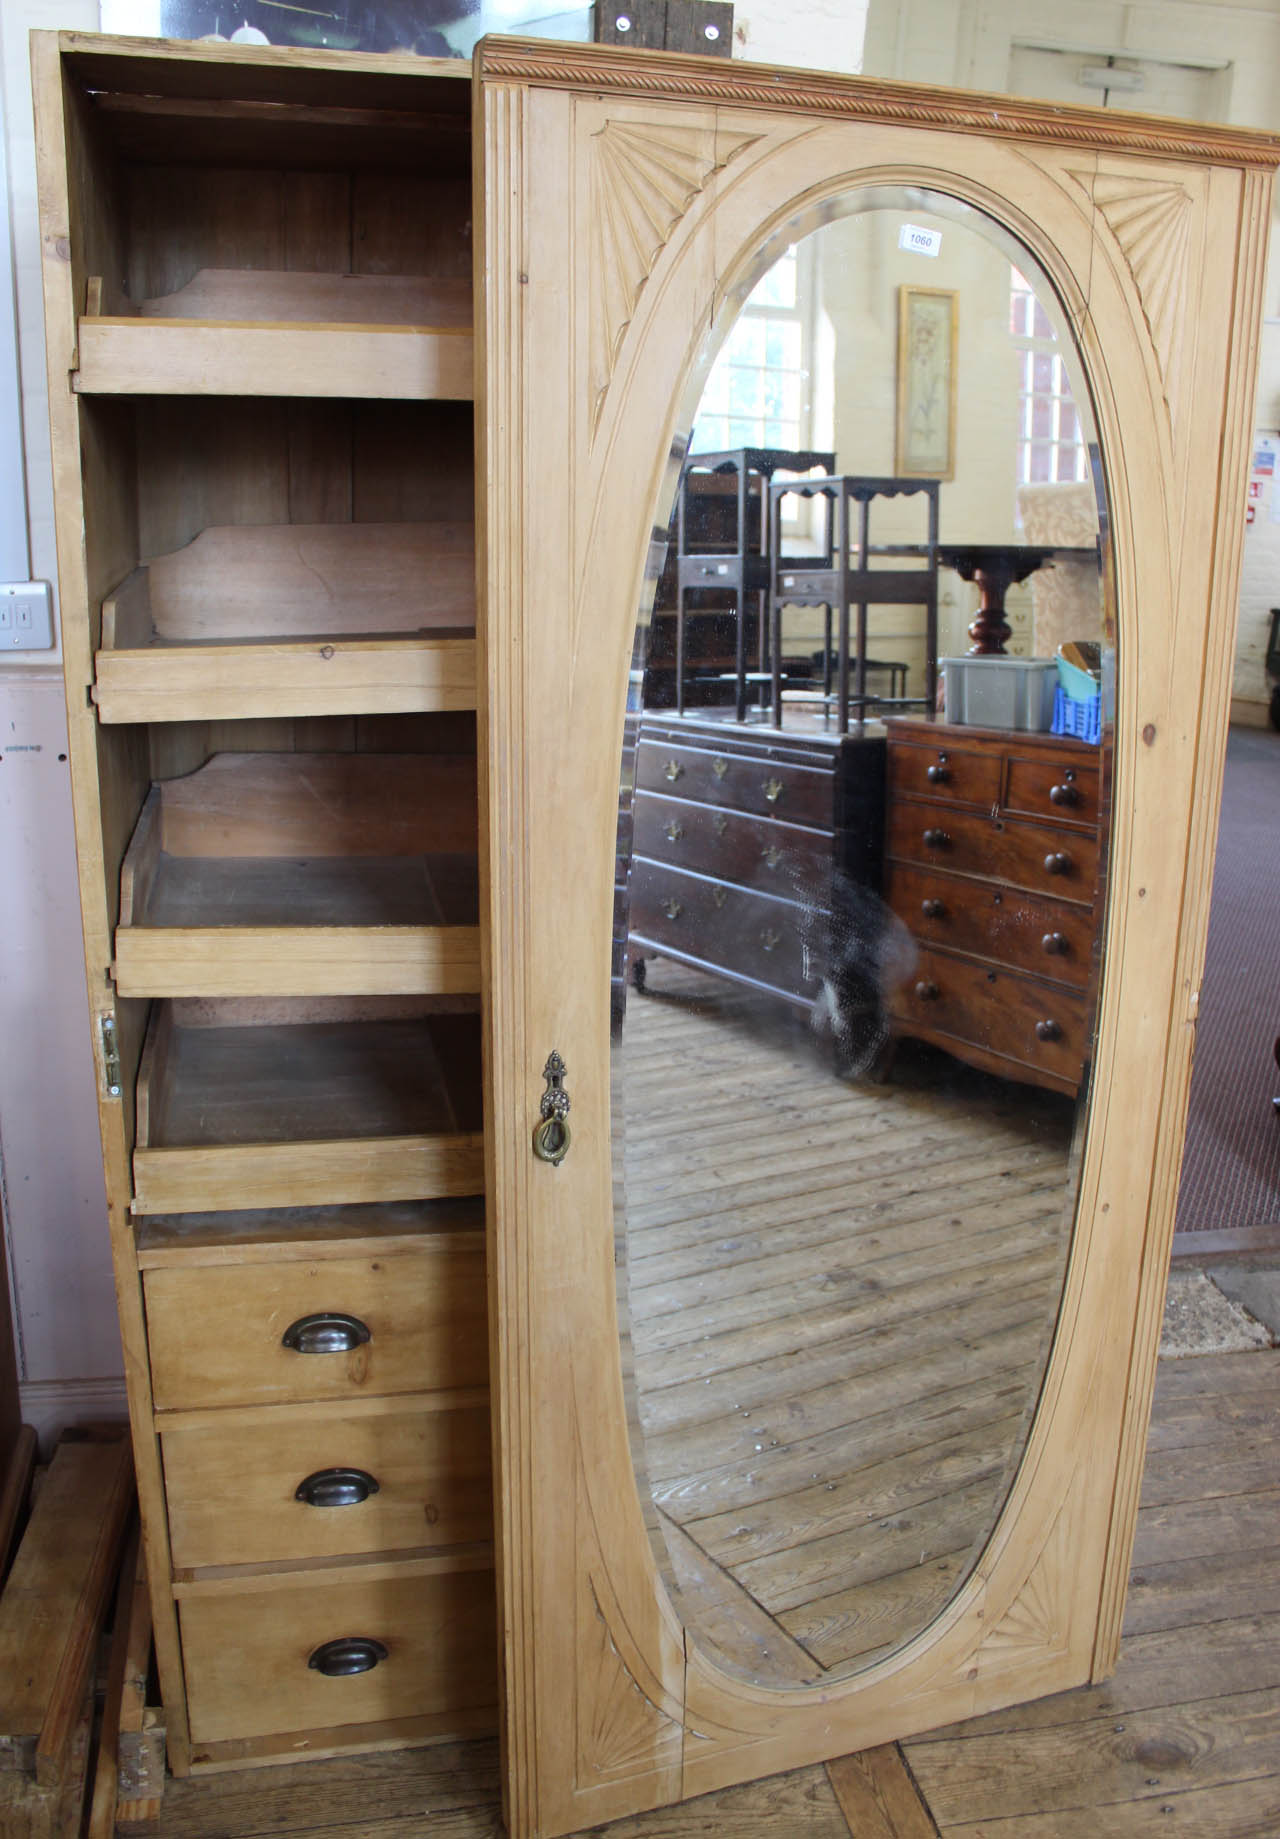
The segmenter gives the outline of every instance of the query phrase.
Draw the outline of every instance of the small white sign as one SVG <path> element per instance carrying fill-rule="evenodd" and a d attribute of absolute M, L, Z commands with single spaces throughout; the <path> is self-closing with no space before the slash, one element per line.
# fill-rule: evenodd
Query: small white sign
<path fill-rule="evenodd" d="M 904 250 L 933 258 L 939 256 L 941 244 L 941 232 L 905 223 L 900 227 L 899 240 L 899 247 Z"/>

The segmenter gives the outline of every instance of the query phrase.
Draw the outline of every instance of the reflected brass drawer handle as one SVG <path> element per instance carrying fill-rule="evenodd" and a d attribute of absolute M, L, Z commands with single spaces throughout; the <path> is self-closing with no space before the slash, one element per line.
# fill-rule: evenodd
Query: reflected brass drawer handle
<path fill-rule="evenodd" d="M 683 764 L 673 759 L 667 762 L 663 769 L 664 777 L 669 781 L 673 783 L 681 777 L 684 771 Z"/>
<path fill-rule="evenodd" d="M 665 825 L 665 834 L 672 843 L 679 841 L 685 834 L 684 827 L 678 820 L 672 819 Z"/>
<path fill-rule="evenodd" d="M 921 910 L 924 917 L 930 919 L 939 919 L 946 916 L 946 908 L 944 902 L 940 899 L 935 897 L 925 898 L 922 903 Z"/>
<path fill-rule="evenodd" d="M 921 980 L 915 986 L 915 996 L 922 1001 L 930 1001 L 937 1000 L 940 993 L 937 985 L 931 981 Z"/>
<path fill-rule="evenodd" d="M 1068 951 L 1068 942 L 1065 936 L 1060 932 L 1051 932 L 1042 936 L 1042 948 L 1048 955 L 1066 955 Z"/>
<path fill-rule="evenodd" d="M 713 821 L 713 827 L 717 835 L 723 837 L 726 833 L 729 827 L 729 819 L 722 814 L 717 814 Z"/>
<path fill-rule="evenodd" d="M 926 777 L 930 784 L 949 783 L 951 776 L 949 768 L 945 763 L 945 756 L 940 756 L 939 763 L 931 764 L 926 770 Z"/>
<path fill-rule="evenodd" d="M 925 829 L 922 834 L 922 839 L 926 847 L 934 849 L 944 849 L 950 847 L 951 839 L 947 832 L 939 828 L 930 827 Z"/>
<path fill-rule="evenodd" d="M 729 763 L 725 758 L 717 757 L 713 760 L 712 771 L 717 781 L 723 781 L 729 769 Z"/>
<path fill-rule="evenodd" d="M 767 802 L 774 804 L 778 802 L 782 796 L 785 788 L 782 782 L 776 778 L 770 778 L 763 787 L 763 794 Z"/>
<path fill-rule="evenodd" d="M 776 846 L 771 845 L 763 852 L 762 859 L 765 865 L 771 870 L 776 870 L 783 859 L 785 853 Z"/>
<path fill-rule="evenodd" d="M 782 940 L 782 932 L 772 928 L 766 928 L 760 936 L 763 949 L 767 952 L 772 952 Z"/>
<path fill-rule="evenodd" d="M 359 1469 L 336 1467 L 315 1472 L 304 1479 L 295 1490 L 295 1499 L 311 1507 L 329 1509 L 359 1504 L 380 1491 L 379 1483 L 370 1473 Z"/>
<path fill-rule="evenodd" d="M 371 1341 L 371 1330 L 359 1318 L 340 1312 L 318 1312 L 298 1319 L 287 1328 L 282 1338 L 282 1345 L 301 1354 L 311 1355 L 347 1352 Z"/>
<path fill-rule="evenodd" d="M 682 912 L 682 903 L 674 897 L 668 897 L 661 900 L 660 904 L 669 919 L 674 920 L 678 919 Z"/>
<path fill-rule="evenodd" d="M 1062 1029 L 1059 1023 L 1051 1018 L 1038 1021 L 1035 1025 L 1035 1033 L 1038 1039 L 1043 1042 L 1052 1042 L 1060 1039 L 1062 1035 Z"/>
<path fill-rule="evenodd" d="M 718 910 L 724 907 L 728 897 L 727 889 L 721 885 L 717 885 L 713 887 L 712 896 L 713 903 Z"/>
<path fill-rule="evenodd" d="M 389 1650 L 378 1640 L 366 1637 L 347 1637 L 328 1641 L 313 1651 L 308 1661 L 308 1667 L 328 1677 L 350 1677 L 370 1671 L 388 1656 Z"/>
<path fill-rule="evenodd" d="M 1045 856 L 1043 865 L 1046 873 L 1050 875 L 1064 875 L 1070 872 L 1072 867 L 1072 860 L 1066 852 L 1058 851 Z"/>

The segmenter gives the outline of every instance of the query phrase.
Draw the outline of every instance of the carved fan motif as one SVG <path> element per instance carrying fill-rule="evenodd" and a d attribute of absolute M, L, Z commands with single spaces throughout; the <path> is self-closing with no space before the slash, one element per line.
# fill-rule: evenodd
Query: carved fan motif
<path fill-rule="evenodd" d="M 651 1700 L 630 1671 L 613 1640 L 604 1614 L 592 1589 L 591 1598 L 594 1615 L 594 1632 L 584 1643 L 579 1704 L 587 1713 L 579 1719 L 577 1764 L 579 1782 L 585 1784 L 609 1778 L 622 1779 L 679 1762 L 683 1741 L 682 1726 Z"/>
<path fill-rule="evenodd" d="M 1093 181 L 1093 200 L 1117 240 L 1131 268 L 1157 357 L 1167 400 L 1171 406 L 1176 393 L 1187 290 L 1187 270 L 1193 202 L 1185 188 L 1178 183 L 1099 173 Z"/>
<path fill-rule="evenodd" d="M 760 136 L 728 135 L 709 129 L 640 126 L 611 120 L 593 136 L 591 175 L 592 271 L 591 280 L 591 385 L 594 429 L 622 341 L 640 293 L 657 256 L 677 224 L 712 175 Z"/>

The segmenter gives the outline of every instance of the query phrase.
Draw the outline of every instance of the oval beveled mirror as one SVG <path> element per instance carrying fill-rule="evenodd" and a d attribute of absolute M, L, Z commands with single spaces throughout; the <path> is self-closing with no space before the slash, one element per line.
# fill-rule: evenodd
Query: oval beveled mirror
<path fill-rule="evenodd" d="M 685 1624 L 730 1671 L 765 1685 L 809 1684 L 866 1668 L 918 1635 L 955 1596 L 987 1545 L 1025 1450 L 1055 1330 L 1075 1211 L 1078 1146 L 1100 973 L 1115 629 L 1105 615 L 1103 469 L 1078 351 L 1051 285 L 1007 229 L 971 206 L 933 192 L 886 186 L 850 194 L 774 234 L 712 338 L 686 404 L 649 594 L 639 620 L 621 774 L 614 971 L 614 1146 L 620 1306 L 635 1464 L 655 1554 Z"/>

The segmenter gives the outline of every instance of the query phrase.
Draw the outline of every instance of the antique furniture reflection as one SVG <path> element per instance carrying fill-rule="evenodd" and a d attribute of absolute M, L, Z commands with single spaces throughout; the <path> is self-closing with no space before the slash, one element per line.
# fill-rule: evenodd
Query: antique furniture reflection
<path fill-rule="evenodd" d="M 676 501 L 675 562 L 675 706 L 679 715 L 685 711 L 689 659 L 685 656 L 690 594 L 701 614 L 713 613 L 712 625 L 722 624 L 725 601 L 731 602 L 734 707 L 738 721 L 745 718 L 748 702 L 748 596 L 753 597 L 755 617 L 754 681 L 763 684 L 768 666 L 769 527 L 765 491 L 779 469 L 791 474 L 834 471 L 835 454 L 770 448 L 743 448 L 692 454 L 684 462 Z M 725 680 L 714 657 L 698 659 L 702 675 L 715 670 L 717 683 Z M 655 606 L 655 625 L 661 622 L 661 611 Z"/>
<path fill-rule="evenodd" d="M 1108 750 L 1055 735 L 987 730 L 935 721 L 890 719 L 888 733 L 885 899 L 918 942 L 918 959 L 911 976 L 894 992 L 890 1006 L 894 1033 L 927 1039 L 980 1068 L 1074 1095 L 1090 1050 L 1092 982 L 1096 979 L 1102 910 L 1099 831 L 1105 814 L 1103 776 Z"/>
<path fill-rule="evenodd" d="M 941 566 L 955 570 L 963 579 L 974 583 L 980 590 L 980 605 L 968 631 L 971 642 L 969 655 L 988 656 L 1004 655 L 1005 644 L 1012 633 L 1005 616 L 1005 596 L 1009 588 L 1033 575 L 1051 559 L 1053 550 L 1023 545 L 946 545 L 938 552 Z"/>
<path fill-rule="evenodd" d="M 787 607 L 822 607 L 824 614 L 824 641 L 821 657 L 823 706 L 834 713 L 837 733 L 847 734 L 851 707 L 860 719 L 869 707 L 882 705 L 886 699 L 868 692 L 867 672 L 877 665 L 867 657 L 869 607 L 918 604 L 924 611 L 923 687 L 917 704 L 932 709 L 937 685 L 937 597 L 939 482 L 935 480 L 838 475 L 827 479 L 776 479 L 769 484 L 770 648 L 773 663 L 772 716 L 775 727 L 783 724 L 783 610 Z M 923 542 L 872 544 L 870 522 L 873 502 L 920 495 L 926 499 L 927 527 Z M 822 508 L 826 552 L 816 561 L 783 553 L 782 529 L 787 500 L 794 496 Z M 874 565 L 873 558 L 911 560 L 916 567 L 888 568 Z M 902 672 L 903 666 L 882 664 L 878 668 Z M 832 690 L 833 656 L 837 686 Z M 851 632 L 850 608 L 857 616 Z"/>
<path fill-rule="evenodd" d="M 639 983 L 646 958 L 660 954 L 800 1005 L 812 1005 L 828 972 L 831 919 L 846 884 L 871 885 L 878 879 L 883 821 L 884 743 L 880 737 L 780 735 L 769 730 L 709 721 L 673 724 L 653 714 L 642 719 L 636 751 L 632 857 L 629 884 L 629 957 Z"/>

